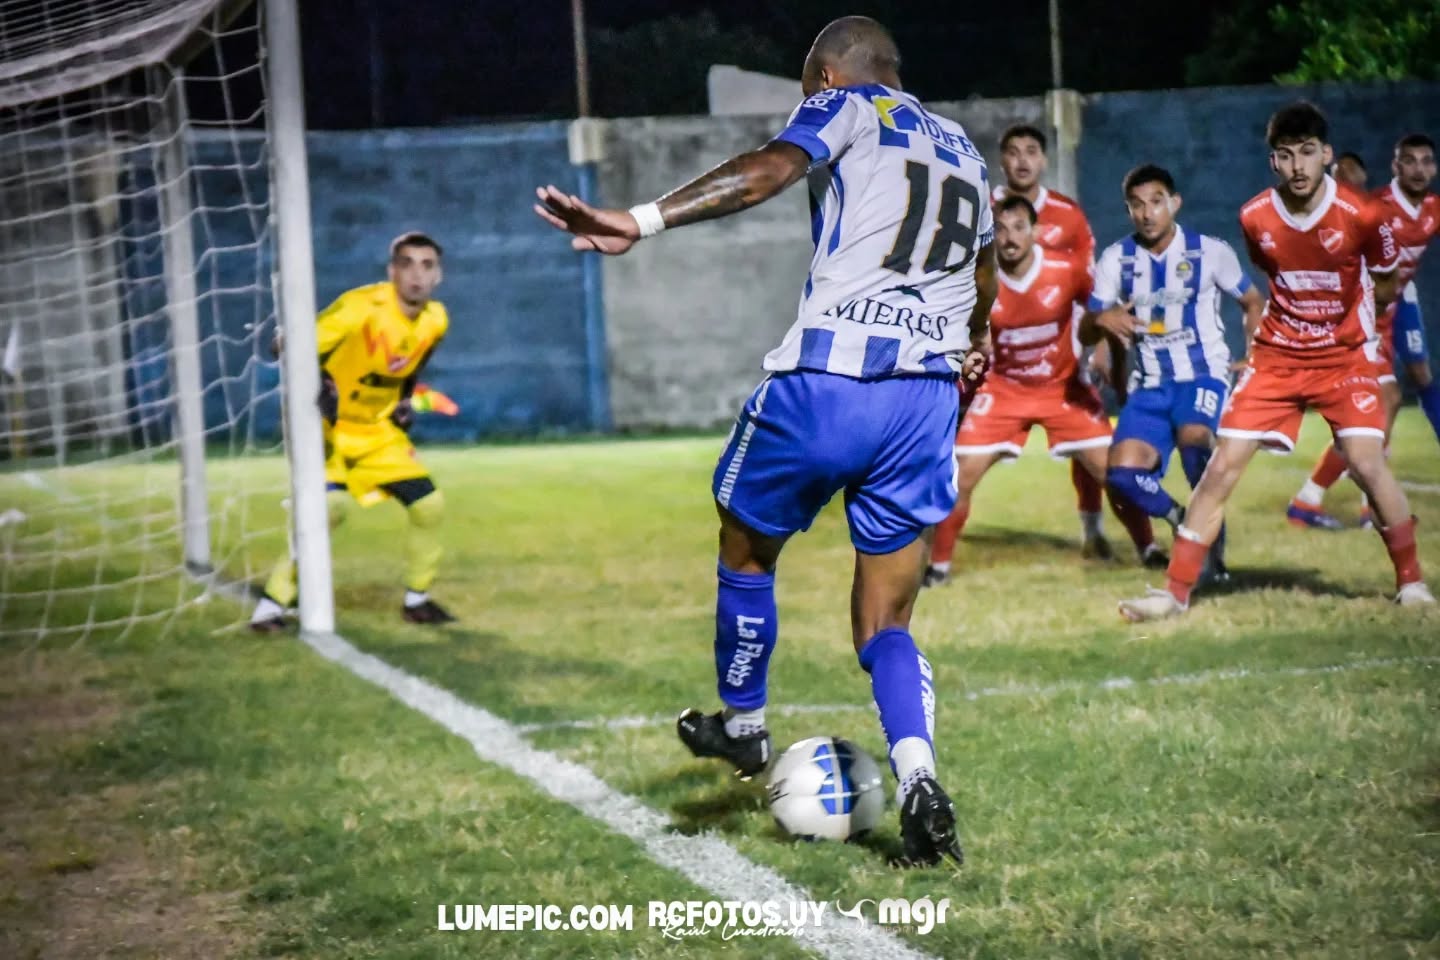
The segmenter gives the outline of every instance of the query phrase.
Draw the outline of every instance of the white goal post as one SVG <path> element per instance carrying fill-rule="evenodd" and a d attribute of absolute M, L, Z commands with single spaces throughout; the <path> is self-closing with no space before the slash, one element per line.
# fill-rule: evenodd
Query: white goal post
<path fill-rule="evenodd" d="M 0 0 L 0 459 L 0 634 L 84 635 L 150 621 L 165 623 L 218 588 L 256 582 L 290 542 L 300 562 L 302 627 L 320 632 L 334 629 L 313 327 L 315 312 L 296 0 Z M 270 347 L 282 327 L 287 348 L 282 370 Z M 288 488 L 292 531 L 281 505 Z"/>

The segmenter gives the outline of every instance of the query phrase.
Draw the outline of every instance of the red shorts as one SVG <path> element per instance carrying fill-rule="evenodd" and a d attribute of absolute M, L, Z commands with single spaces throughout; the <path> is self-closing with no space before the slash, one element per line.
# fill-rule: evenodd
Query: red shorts
<path fill-rule="evenodd" d="M 1218 435 L 1257 440 L 1275 452 L 1290 452 L 1294 448 L 1305 410 L 1314 409 L 1322 414 L 1336 438 L 1352 435 L 1369 435 L 1385 438 L 1386 416 L 1375 364 L 1357 353 L 1357 361 L 1349 365 L 1314 368 L 1253 361 L 1242 373 L 1229 399 L 1219 425 Z"/>
<path fill-rule="evenodd" d="M 1382 383 L 1389 382 L 1398 382 L 1395 370 L 1395 358 L 1393 342 L 1393 337 L 1388 331 L 1380 339 L 1377 348 L 1377 358 L 1375 366 L 1377 380 Z"/>
<path fill-rule="evenodd" d="M 995 375 L 987 380 L 974 397 L 957 434 L 956 456 L 997 453 L 1009 457 L 1019 457 L 1032 426 L 1040 426 L 1045 429 L 1051 455 L 1057 458 L 1069 456 L 1082 449 L 1110 446 L 1112 430 L 1098 393 L 1094 388 L 1074 380 L 1030 386 Z"/>

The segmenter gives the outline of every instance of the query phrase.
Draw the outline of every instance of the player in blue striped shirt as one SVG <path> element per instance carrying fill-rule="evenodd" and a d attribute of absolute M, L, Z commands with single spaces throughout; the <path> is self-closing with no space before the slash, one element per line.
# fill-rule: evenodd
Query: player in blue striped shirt
<path fill-rule="evenodd" d="M 1222 293 L 1238 301 L 1244 311 L 1247 342 L 1260 323 L 1265 299 L 1244 273 L 1231 246 L 1175 222 L 1183 201 L 1168 170 L 1145 164 L 1126 174 L 1122 189 L 1135 232 L 1104 250 L 1097 263 L 1090 321 L 1132 345 L 1135 362 L 1131 388 L 1110 448 L 1107 481 L 1112 491 L 1154 516 L 1178 526 L 1184 511 L 1160 484 L 1177 445 L 1185 475 L 1192 489 L 1203 474 L 1215 442 L 1215 430 L 1228 393 L 1231 359 L 1220 309 Z M 1211 555 L 1213 575 L 1225 575 L 1218 542 Z"/>

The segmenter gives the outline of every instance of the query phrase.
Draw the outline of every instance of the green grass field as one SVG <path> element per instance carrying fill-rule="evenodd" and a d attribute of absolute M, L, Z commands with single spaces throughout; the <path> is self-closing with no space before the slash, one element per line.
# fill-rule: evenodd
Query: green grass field
<path fill-rule="evenodd" d="M 1081 561 L 1068 472 L 1033 445 L 1018 465 L 996 469 L 980 487 L 952 584 L 922 595 L 913 632 L 936 669 L 940 771 L 960 810 L 967 865 L 905 871 L 887 862 L 899 846 L 893 810 L 864 845 L 802 844 L 783 839 L 764 808 L 762 788 L 687 756 L 664 717 L 715 700 L 711 651 L 715 524 L 707 486 L 720 438 L 424 450 L 448 498 L 447 561 L 434 592 L 463 622 L 437 632 L 401 624 L 395 560 L 403 521 L 393 505 L 362 512 L 335 539 L 339 631 L 356 646 L 529 730 L 532 745 L 590 768 L 610 786 L 668 815 L 680 833 L 710 832 L 819 899 L 950 898 L 948 921 L 927 936 L 899 932 L 909 945 L 935 957 L 1403 957 L 1440 955 L 1440 614 L 1387 604 L 1393 576 L 1377 535 L 1292 530 L 1282 510 L 1321 447 L 1322 425 L 1311 421 L 1297 456 L 1256 460 L 1231 510 L 1232 590 L 1202 597 L 1185 620 L 1137 629 L 1120 622 L 1114 603 L 1160 577 L 1135 566 Z M 130 630 L 35 637 L 36 624 L 122 618 L 190 593 L 162 578 L 144 592 L 112 591 L 92 609 L 78 600 L 7 605 L 0 633 L 0 957 L 801 957 L 800 942 L 704 936 L 671 942 L 644 925 L 646 901 L 716 896 L 652 860 L 644 849 L 507 770 L 480 760 L 470 745 L 292 639 L 259 639 L 233 627 L 240 611 L 220 598 Z M 830 732 L 884 754 L 865 679 L 850 649 L 847 613 L 851 556 L 842 513 L 832 506 L 781 560 L 781 639 L 771 667 L 771 705 L 815 705 L 815 712 L 771 712 L 777 744 Z M 638 904 L 633 932 L 437 932 L 439 903 Z M 1440 572 L 1440 459 L 1425 421 L 1410 411 L 1400 420 L 1393 465 L 1411 487 L 1427 567 Z M 253 495 L 245 528 L 271 531 L 247 541 L 233 523 L 221 533 L 228 555 L 260 570 L 284 544 L 277 494 Z M 37 566 L 11 555 L 7 589 L 93 582 L 95 558 Z M 214 463 L 217 485 L 283 488 L 283 465 L 271 460 Z M 41 530 L 51 493 L 0 475 L 0 507 L 18 505 Z M 65 482 L 121 502 L 134 468 L 80 470 Z M 73 519 L 51 542 L 82 550 L 101 527 Z M 1354 488 L 1336 489 L 1332 507 L 1353 519 Z M 622 717 L 663 718 L 616 728 L 592 722 Z"/>

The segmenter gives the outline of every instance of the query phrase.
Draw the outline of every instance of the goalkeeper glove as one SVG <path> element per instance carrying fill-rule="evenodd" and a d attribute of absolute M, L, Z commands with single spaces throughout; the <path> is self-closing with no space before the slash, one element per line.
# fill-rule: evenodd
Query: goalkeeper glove
<path fill-rule="evenodd" d="M 413 426 L 415 413 L 411 401 L 407 398 L 398 402 L 390 415 L 390 420 L 403 431 L 408 433 L 409 429 Z"/>
<path fill-rule="evenodd" d="M 322 369 L 321 374 L 321 385 L 317 401 L 322 418 L 327 424 L 334 425 L 338 416 L 338 389 L 333 378 Z"/>
<path fill-rule="evenodd" d="M 447 416 L 455 416 L 459 411 L 458 405 L 446 395 L 424 384 L 418 384 L 411 399 L 412 409 L 417 413 L 437 413 Z"/>

